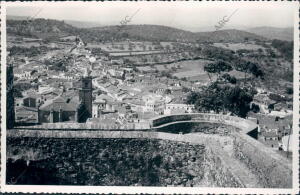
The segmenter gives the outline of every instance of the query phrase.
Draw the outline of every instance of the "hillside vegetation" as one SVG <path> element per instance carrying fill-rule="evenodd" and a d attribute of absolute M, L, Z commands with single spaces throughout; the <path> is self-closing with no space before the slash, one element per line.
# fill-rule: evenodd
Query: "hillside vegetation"
<path fill-rule="evenodd" d="M 248 32 L 250 32 L 264 37 L 270 39 L 277 39 L 287 41 L 292 41 L 293 39 L 293 28 L 285 28 L 267 27 L 254 27 L 256 28 L 252 28 L 245 30 Z"/>
<path fill-rule="evenodd" d="M 88 42 L 93 42 L 113 40 L 122 40 L 129 39 L 155 41 L 169 41 L 192 42 L 218 42 L 222 41 L 229 42 L 227 41 L 238 42 L 248 40 L 264 40 L 265 38 L 259 36 L 251 33 L 237 30 L 223 30 L 212 32 L 203 32 L 195 33 L 170 27 L 155 25 L 137 25 L 115 26 L 110 26 L 94 28 L 77 28 L 66 23 L 67 22 L 47 19 L 36 19 L 34 20 L 7 20 L 7 32 L 12 35 L 17 35 L 38 38 L 53 38 L 53 39 L 69 35 L 79 35 L 84 40 Z"/>

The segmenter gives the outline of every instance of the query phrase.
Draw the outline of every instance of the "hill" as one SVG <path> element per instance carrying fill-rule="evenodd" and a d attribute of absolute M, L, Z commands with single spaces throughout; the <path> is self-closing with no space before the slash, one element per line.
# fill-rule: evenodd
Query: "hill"
<path fill-rule="evenodd" d="M 83 28 L 91 28 L 103 26 L 99 23 L 95 22 L 82 21 L 72 20 L 64 20 L 65 23 L 74 26 L 72 27 Z M 27 16 L 19 16 L 7 15 L 6 18 L 8 20 L 27 20 L 31 18 Z"/>
<path fill-rule="evenodd" d="M 221 30 L 208 32 L 204 32 L 196 33 L 199 37 L 200 38 L 205 39 L 211 42 L 242 42 L 246 40 L 264 40 L 266 39 L 260 36 L 252 33 L 251 33 L 239 30 L 231 29 L 227 29 L 229 30 Z"/>
<path fill-rule="evenodd" d="M 48 19 L 36 19 L 32 20 L 28 19 L 30 20 L 7 20 L 7 34 L 10 35 L 14 35 L 27 37 L 38 38 L 46 39 L 53 38 L 53 39 L 57 38 L 57 39 L 62 36 L 73 35 L 79 33 L 79 29 L 72 26 L 68 24 L 63 21 L 52 20 Z"/>
<path fill-rule="evenodd" d="M 21 16 L 7 15 L 6 18 L 8 20 L 26 20 L 30 18 L 29 16 Z"/>
<path fill-rule="evenodd" d="M 94 31 L 113 34 L 121 34 L 127 38 L 138 39 L 142 39 L 156 41 L 194 41 L 196 40 L 196 36 L 194 33 L 187 31 L 170 27 L 165 26 L 153 25 L 127 25 L 122 27 L 116 26 L 109 26 L 97 28 L 93 28 Z"/>
<path fill-rule="evenodd" d="M 104 26 L 99 23 L 95 22 L 80 21 L 74 20 L 64 20 L 64 22 L 68 24 L 74 26 L 72 27 L 83 28 L 91 28 Z"/>
<path fill-rule="evenodd" d="M 264 40 L 265 38 L 248 32 L 237 30 L 223 30 L 211 32 L 203 32 L 195 33 L 170 27 L 157 25 L 128 25 L 120 27 L 121 26 L 111 26 L 88 28 L 83 28 L 83 25 L 77 23 L 81 28 L 76 27 L 76 21 L 73 21 L 73 25 L 70 25 L 70 21 L 61 21 L 49 19 L 43 19 L 25 20 L 21 17 L 13 17 L 9 16 L 7 21 L 7 31 L 9 35 L 16 35 L 32 37 L 45 39 L 50 37 L 54 39 L 60 37 L 70 35 L 80 35 L 82 39 L 88 42 L 93 42 L 113 40 L 123 40 L 128 39 L 135 40 L 158 41 L 170 41 L 193 42 L 240 42 L 246 39 L 251 40 Z"/>
<path fill-rule="evenodd" d="M 206 32 L 201 32 L 195 33 L 171 27 L 156 25 L 129 25 L 122 27 L 119 33 L 123 33 L 129 38 L 133 38 L 146 39 L 156 41 L 172 41 L 195 42 L 241 42 L 246 39 L 253 40 L 259 39 L 260 41 L 266 39 L 255 34 L 243 31 L 237 30 L 225 30 Z M 106 26 L 108 27 L 93 28 L 99 32 L 117 32 L 118 29 L 117 26 Z"/>
<path fill-rule="evenodd" d="M 253 33 L 269 39 L 276 39 L 288 41 L 293 41 L 293 28 L 285 28 L 267 27 L 258 27 L 254 28 L 246 29 L 245 31 Z"/>

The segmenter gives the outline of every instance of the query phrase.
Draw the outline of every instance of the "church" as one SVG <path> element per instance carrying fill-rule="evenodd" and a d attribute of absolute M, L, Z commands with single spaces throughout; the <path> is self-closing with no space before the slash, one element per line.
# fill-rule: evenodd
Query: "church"
<path fill-rule="evenodd" d="M 70 122 L 75 122 L 84 123 L 87 119 L 92 117 L 92 78 L 87 71 L 81 79 L 81 82 L 79 88 L 79 93 L 77 97 L 66 97 L 62 94 L 53 99 L 47 101 L 42 105 L 38 109 L 38 119 L 39 123 L 47 123 Z"/>

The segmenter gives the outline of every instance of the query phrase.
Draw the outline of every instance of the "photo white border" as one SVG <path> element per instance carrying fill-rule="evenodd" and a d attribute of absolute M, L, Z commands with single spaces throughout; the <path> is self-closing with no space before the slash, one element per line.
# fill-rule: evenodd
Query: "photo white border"
<path fill-rule="evenodd" d="M 6 185 L 5 181 L 6 173 L 6 123 L 6 46 L 6 8 L 7 4 L 23 5 L 29 2 L 5 2 L 1 1 L 1 71 L 1 178 L 1 192 L 11 192 L 34 193 L 101 193 L 127 194 L 146 193 L 152 194 L 154 193 L 161 194 L 159 193 L 170 194 L 202 194 L 213 193 L 218 194 L 222 193 L 235 194 L 295 194 L 299 192 L 299 114 L 299 2 L 296 1 L 292 2 L 277 2 L 271 1 L 257 2 L 259 1 L 251 2 L 232 1 L 224 2 L 220 1 L 214 2 L 208 2 L 204 1 L 200 2 L 190 2 L 188 3 L 216 4 L 243 3 L 260 4 L 263 6 L 273 3 L 290 3 L 295 5 L 294 32 L 294 80 L 293 87 L 294 85 L 293 118 L 293 165 L 293 188 L 289 189 L 261 188 L 218 188 L 208 187 L 210 188 L 202 187 L 137 187 L 103 186 L 72 186 L 28 185 Z M 58 3 L 62 5 L 68 5 L 70 2 L 55 2 L 34 2 L 37 4 L 54 3 Z M 96 2 L 77 2 L 71 2 L 72 3 L 94 3 Z M 171 2 L 155 2 L 158 3 L 173 3 Z"/>

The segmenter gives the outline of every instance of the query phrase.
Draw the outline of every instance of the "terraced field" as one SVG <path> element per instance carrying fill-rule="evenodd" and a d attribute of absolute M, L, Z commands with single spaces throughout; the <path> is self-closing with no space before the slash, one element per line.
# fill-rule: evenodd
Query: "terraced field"
<path fill-rule="evenodd" d="M 240 43 L 214 43 L 213 45 L 217 47 L 220 47 L 225 49 L 229 49 L 235 51 L 242 49 L 248 50 L 252 50 L 265 49 L 262 46 L 254 44 Z"/>

